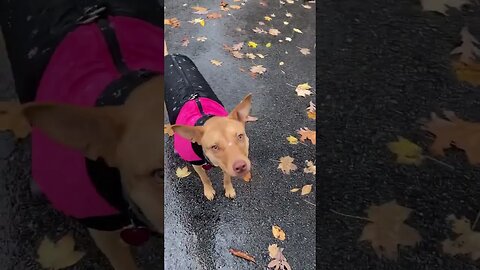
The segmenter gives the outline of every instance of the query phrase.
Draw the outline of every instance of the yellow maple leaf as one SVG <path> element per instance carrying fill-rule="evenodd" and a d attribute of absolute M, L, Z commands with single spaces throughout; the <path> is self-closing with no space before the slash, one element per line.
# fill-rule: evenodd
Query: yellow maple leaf
<path fill-rule="evenodd" d="M 296 170 L 297 168 L 297 167 L 294 163 L 293 165 L 294 158 L 293 158 L 289 156 L 283 156 L 285 157 L 281 157 L 279 161 L 278 169 L 283 170 L 281 171 L 285 174 L 290 174 L 290 172 Z"/>
<path fill-rule="evenodd" d="M 298 144 L 298 139 L 295 137 L 291 135 L 290 136 L 286 138 L 289 143 L 292 144 Z"/>
<path fill-rule="evenodd" d="M 310 183 L 309 185 L 305 185 L 303 186 L 301 191 L 301 195 L 306 195 L 310 193 L 311 193 L 312 187 L 312 186 Z"/>
<path fill-rule="evenodd" d="M 397 160 L 396 158 L 397 163 L 404 164 L 413 164 L 417 166 L 421 164 L 424 158 L 422 154 L 423 151 L 422 148 L 410 141 L 400 136 L 397 135 L 398 141 L 388 143 L 387 146 L 390 151 L 397 155 Z"/>
<path fill-rule="evenodd" d="M 186 166 L 182 168 L 177 168 L 176 171 L 176 176 L 180 178 L 184 178 L 190 175 L 191 173 L 188 169 L 188 167 Z"/>
<path fill-rule="evenodd" d="M 273 19 L 271 17 L 267 16 L 266 16 L 263 18 L 267 21 L 271 21 Z"/>
<path fill-rule="evenodd" d="M 284 241 L 286 239 L 286 235 L 284 231 L 278 226 L 277 225 L 273 225 L 272 228 L 272 233 L 274 237 L 282 241 Z"/>
<path fill-rule="evenodd" d="M 69 233 L 55 243 L 45 236 L 40 245 L 37 251 L 38 256 L 37 260 L 43 268 L 54 270 L 62 269 L 73 265 L 77 263 L 85 254 L 85 252 L 76 251 L 74 250 L 75 242 L 73 237 L 71 233 Z"/>
<path fill-rule="evenodd" d="M 298 84 L 295 90 L 298 96 L 305 97 L 308 95 L 308 96 L 312 94 L 312 91 L 310 89 L 312 88 L 308 83 Z"/>
<path fill-rule="evenodd" d="M 197 23 L 201 25 L 202 27 L 205 26 L 205 20 L 201 18 L 197 18 L 188 22 L 191 22 L 189 23 L 197 24 Z"/>
<path fill-rule="evenodd" d="M 255 48 L 259 45 L 258 44 L 252 41 L 250 41 L 246 44 L 250 47 Z"/>

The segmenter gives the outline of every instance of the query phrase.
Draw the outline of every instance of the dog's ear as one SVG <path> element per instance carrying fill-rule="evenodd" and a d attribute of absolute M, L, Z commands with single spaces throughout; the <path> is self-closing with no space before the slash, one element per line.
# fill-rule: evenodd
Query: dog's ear
<path fill-rule="evenodd" d="M 229 113 L 228 117 L 230 118 L 244 123 L 248 121 L 249 114 L 251 109 L 252 98 L 252 94 L 247 94 L 249 95 L 245 96 L 243 100 Z"/>
<path fill-rule="evenodd" d="M 41 103 L 30 103 L 23 106 L 22 113 L 31 126 L 40 130 L 49 137 L 57 142 L 72 148 L 79 150 L 88 158 L 95 160 L 101 156 L 110 166 L 115 166 L 116 162 L 116 150 L 124 130 L 124 126 L 121 120 L 121 111 L 117 108 L 112 107 L 94 108 L 88 108 L 70 105 L 51 104 Z"/>
<path fill-rule="evenodd" d="M 178 134 L 182 137 L 196 143 L 200 144 L 202 138 L 204 133 L 204 128 L 201 126 L 190 126 L 178 125 L 174 125 L 171 127 L 174 132 Z"/>

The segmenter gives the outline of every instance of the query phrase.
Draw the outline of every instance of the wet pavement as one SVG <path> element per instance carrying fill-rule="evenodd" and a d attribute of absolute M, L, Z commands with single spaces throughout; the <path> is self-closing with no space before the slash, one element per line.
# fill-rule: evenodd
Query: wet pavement
<path fill-rule="evenodd" d="M 318 68 L 317 89 L 322 89 L 318 106 L 318 123 L 319 141 L 317 159 L 319 166 L 317 252 L 319 269 L 447 269 L 452 270 L 479 269 L 480 265 L 465 255 L 452 256 L 442 253 L 441 241 L 454 236 L 445 219 L 450 214 L 465 216 L 473 222 L 480 208 L 480 169 L 469 164 L 463 151 L 448 149 L 446 157 L 438 158 L 453 168 L 431 161 L 426 161 L 420 167 L 395 164 L 395 156 L 386 148 L 387 143 L 396 140 L 397 134 L 404 137 L 426 149 L 432 143 L 430 136 L 421 130 L 417 119 L 429 117 L 431 111 L 439 113 L 444 109 L 455 111 L 460 118 L 480 122 L 480 89 L 457 80 L 450 66 L 450 53 L 460 42 L 459 34 L 463 26 L 467 25 L 474 36 L 480 38 L 480 6 L 464 8 L 463 12 L 452 10 L 447 17 L 431 12 L 422 12 L 419 1 L 399 0 L 349 1 L 322 0 L 317 2 L 319 13 L 317 20 L 318 43 L 319 49 L 317 59 Z M 381 204 L 394 199 L 401 205 L 414 209 L 406 223 L 419 231 L 423 239 L 417 248 L 400 248 L 398 261 L 377 258 L 370 244 L 366 242 L 357 242 L 367 221 L 342 216 L 332 213 L 330 209 L 349 215 L 365 217 L 364 210 L 371 204 Z"/>
<path fill-rule="evenodd" d="M 178 179 L 175 174 L 176 168 L 188 165 L 173 153 L 172 140 L 168 138 L 166 147 L 165 228 L 165 264 L 171 269 L 265 269 L 269 261 L 268 246 L 275 243 L 285 249 L 284 254 L 293 269 L 315 269 L 315 208 L 312 204 L 315 200 L 315 193 L 302 197 L 297 193 L 290 193 L 290 189 L 315 182 L 314 176 L 303 174 L 304 160 L 314 160 L 315 145 L 309 144 L 288 145 L 286 138 L 290 135 L 296 135 L 296 130 L 303 127 L 315 128 L 315 122 L 306 117 L 306 109 L 314 97 L 297 97 L 293 86 L 307 82 L 313 86 L 315 82 L 315 67 L 314 37 L 315 5 L 309 10 L 302 7 L 300 1 L 283 6 L 277 1 L 268 1 L 268 6 L 260 5 L 260 1 L 248 1 L 242 6 L 241 2 L 227 1 L 232 5 L 240 5 L 240 10 L 219 11 L 219 1 L 195 1 L 195 5 L 205 7 L 212 11 L 221 13 L 224 17 L 214 20 L 205 19 L 205 26 L 187 22 L 196 18 L 205 18 L 206 15 L 193 14 L 192 4 L 184 6 L 182 1 L 165 1 L 165 18 L 177 17 L 181 22 L 179 29 L 166 26 L 166 40 L 170 53 L 185 54 L 192 59 L 223 103 L 229 111 L 249 92 L 253 93 L 253 104 L 252 115 L 259 118 L 258 122 L 247 123 L 247 133 L 250 139 L 250 157 L 252 162 L 253 178 L 249 184 L 237 178 L 233 182 L 237 195 L 233 201 L 223 196 L 222 175 L 218 169 L 213 169 L 208 172 L 217 194 L 213 201 L 207 201 L 204 196 L 201 182 L 190 166 L 192 174 L 186 178 Z M 223 44 L 230 45 L 245 41 L 243 52 L 253 52 L 265 55 L 265 59 L 236 59 L 223 50 Z M 290 175 L 285 175 L 278 169 L 276 160 L 285 155 L 293 156 L 299 169 Z M 229 248 L 242 250 L 254 256 L 258 264 L 252 264 L 229 254 Z M 240 68 L 247 70 L 254 65 L 263 65 L 267 70 L 265 74 L 253 78 L 246 72 L 241 72 Z M 268 30 L 269 26 L 277 28 L 282 33 L 276 37 L 266 34 L 255 33 L 251 30 L 257 26 Z M 272 225 L 279 225 L 287 234 L 286 241 L 274 239 L 271 230 Z M 312 54 L 307 56 L 301 54 L 296 46 L 310 48 Z M 259 44 L 256 49 L 245 47 L 249 40 Z M 224 63 L 218 67 L 209 63 L 212 58 Z M 186 37 L 190 41 L 187 47 L 181 45 Z M 300 29 L 304 34 L 293 33 L 293 27 Z M 208 37 L 205 42 L 197 41 L 197 37 Z M 266 23 L 263 16 L 269 16 L 273 19 Z M 290 43 L 283 39 L 289 36 L 293 38 Z M 294 18 L 285 17 L 288 10 Z M 273 43 L 270 48 L 264 47 L 267 42 Z M 264 21 L 266 26 L 259 25 L 258 21 Z M 290 21 L 289 25 L 284 25 L 282 21 Z"/>

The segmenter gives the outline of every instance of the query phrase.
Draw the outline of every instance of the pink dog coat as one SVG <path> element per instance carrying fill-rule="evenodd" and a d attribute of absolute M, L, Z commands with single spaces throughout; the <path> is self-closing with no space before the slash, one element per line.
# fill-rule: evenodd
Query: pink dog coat
<path fill-rule="evenodd" d="M 122 76 L 112 59 L 111 51 L 99 26 L 93 23 L 79 26 L 73 31 L 68 33 L 56 49 L 43 75 L 37 91 L 36 101 L 43 102 L 54 102 L 87 106 L 94 106 L 107 87 L 113 82 L 119 80 Z M 78 219 L 119 214 L 119 210 L 106 201 L 97 191 L 88 172 L 85 157 L 78 151 L 72 150 L 59 144 L 45 136 L 42 132 L 34 128 L 32 134 L 32 169 L 33 177 L 39 187 L 54 207 L 67 215 Z M 164 65 L 163 52 L 163 30 L 142 20 L 130 17 L 116 16 L 107 17 L 117 37 L 124 64 L 131 70 L 145 69 L 163 74 Z M 118 89 L 113 95 L 125 96 L 122 91 L 130 89 Z"/>

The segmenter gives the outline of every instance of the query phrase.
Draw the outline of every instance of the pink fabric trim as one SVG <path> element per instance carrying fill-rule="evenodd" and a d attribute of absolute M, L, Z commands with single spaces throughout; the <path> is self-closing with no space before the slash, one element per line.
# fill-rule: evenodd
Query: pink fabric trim
<path fill-rule="evenodd" d="M 44 73 L 38 89 L 36 101 L 49 102 L 56 102 L 86 106 L 94 106 L 96 100 L 109 83 L 121 77 L 114 65 L 102 34 L 95 24 L 91 24 L 78 27 L 75 31 L 69 33 L 57 48 L 50 61 Z M 32 171 L 33 177 L 55 208 L 70 216 L 77 218 L 84 218 L 117 214 L 118 210 L 114 208 L 97 193 L 87 173 L 84 156 L 78 151 L 67 148 L 49 139 L 35 127 L 32 132 Z M 141 20 L 125 17 L 111 17 L 120 45 L 124 60 L 130 69 L 146 68 L 163 74 L 163 30 Z"/>
<path fill-rule="evenodd" d="M 180 111 L 175 124 L 183 125 L 194 126 L 197 121 L 202 115 L 195 101 L 196 100 L 191 100 L 184 104 Z M 201 159 L 196 155 L 191 146 L 191 142 L 177 134 L 174 134 L 174 147 L 175 151 L 179 154 L 182 159 L 189 162 L 199 160 Z M 203 110 L 205 114 L 209 114 L 217 116 L 227 116 L 228 114 L 225 108 L 218 103 L 210 99 L 206 98 L 199 98 L 199 100 L 202 105 Z"/>

